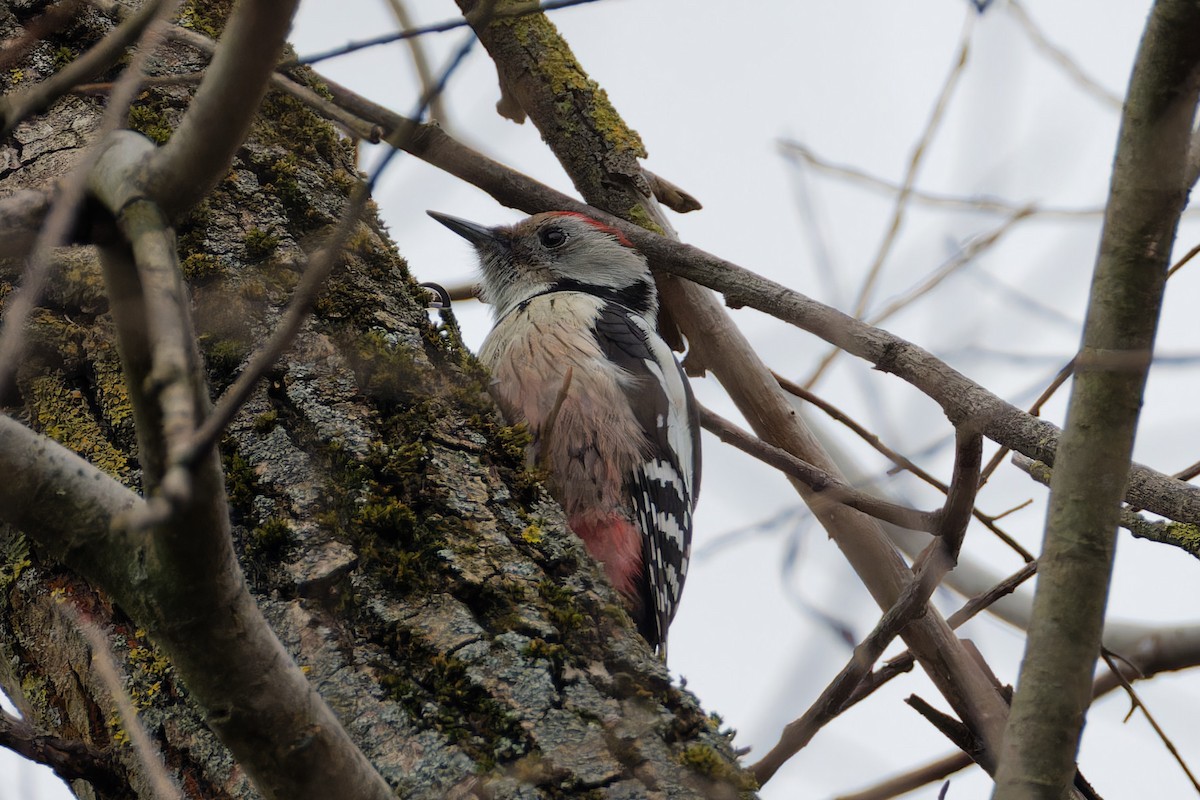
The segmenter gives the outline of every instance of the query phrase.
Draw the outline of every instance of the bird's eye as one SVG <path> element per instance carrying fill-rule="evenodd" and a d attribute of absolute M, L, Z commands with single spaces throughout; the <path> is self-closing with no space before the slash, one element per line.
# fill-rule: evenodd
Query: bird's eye
<path fill-rule="evenodd" d="M 567 240 L 567 235 L 561 228 L 555 227 L 549 227 L 539 231 L 539 240 L 546 248 L 556 248 L 564 244 Z"/>

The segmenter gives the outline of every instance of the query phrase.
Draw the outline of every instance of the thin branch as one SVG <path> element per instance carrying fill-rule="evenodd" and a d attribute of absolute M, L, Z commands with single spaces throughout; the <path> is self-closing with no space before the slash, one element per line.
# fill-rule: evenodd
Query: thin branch
<path fill-rule="evenodd" d="M 1186 775 L 1198 794 L 1200 794 L 1200 784 L 1172 740 L 1167 735 L 1133 687 L 1131 683 L 1114 661 L 1112 655 L 1106 650 L 1102 648 L 1101 655 L 1114 676 L 1119 680 L 1122 687 L 1130 698 L 1132 704 L 1130 715 L 1136 709 L 1140 709 L 1150 725 Z"/>
<path fill-rule="evenodd" d="M 1120 111 L 1122 106 L 1122 98 L 1101 84 L 1086 73 L 1067 52 L 1049 40 L 1028 14 L 1022 3 L 1017 0 L 1011 0 L 1007 5 L 1008 10 L 1025 30 L 1034 46 L 1054 62 L 1059 65 L 1068 76 L 1079 85 L 1084 92 L 1091 95 L 1112 109 Z"/>
<path fill-rule="evenodd" d="M 1029 216 L 1029 209 L 1020 209 L 994 229 L 971 240 L 941 266 L 935 270 L 917 285 L 868 317 L 869 324 L 877 326 L 927 294 L 952 275 L 973 263 L 982 254 L 997 244 L 1015 225 Z M 820 362 L 804 385 L 811 387 L 827 369 L 841 354 L 841 350 L 833 347 Z"/>
<path fill-rule="evenodd" d="M 78 84 L 88 80 L 115 64 L 129 46 L 139 39 L 155 19 L 164 5 L 163 0 L 148 0 L 98 43 L 46 79 L 21 92 L 0 98 L 0 117 L 3 121 L 0 133 L 5 138 L 20 121 L 43 110 Z M 172 11 L 176 4 L 170 3 Z"/>
<path fill-rule="evenodd" d="M 190 85 L 198 84 L 203 78 L 205 73 L 202 69 L 194 72 L 170 75 L 144 76 L 141 85 L 145 87 L 152 87 Z M 102 95 L 109 94 L 115 86 L 115 82 L 97 82 L 76 85 L 70 90 L 72 94 L 87 95 Z"/>
<path fill-rule="evenodd" d="M 1075 371 L 1076 360 L 1073 356 L 1059 371 L 1051 382 L 1030 407 L 1029 413 L 1034 416 L 1039 416 L 1042 408 Z M 985 484 L 1011 450 L 1006 447 L 1000 447 L 982 472 L 982 480 Z M 1200 253 L 1200 244 L 1192 248 L 1169 269 L 1166 276 L 1168 280 L 1180 269 Z M 1186 481 L 1200 473 L 1200 461 L 1195 465 L 1174 475 L 1176 479 Z"/>
<path fill-rule="evenodd" d="M 964 753 L 968 757 L 977 763 L 979 758 L 982 754 L 979 743 L 967 728 L 958 720 L 938 710 L 922 698 L 914 694 L 906 698 L 905 702 L 915 710 Z"/>
<path fill-rule="evenodd" d="M 1079 219 L 1085 220 L 1102 216 L 1103 206 L 1072 208 L 1042 206 L 1034 202 L 1021 203 L 989 196 L 961 196 L 935 193 L 919 189 L 914 186 L 908 191 L 911 201 L 933 206 L 998 214 L 1013 215 L 1023 212 L 1031 218 Z M 787 156 L 796 156 L 815 169 L 877 191 L 896 196 L 904 190 L 903 185 L 872 174 L 856 167 L 835 163 L 819 155 L 807 145 L 794 140 L 782 140 L 778 142 L 778 149 Z"/>
<path fill-rule="evenodd" d="M 937 515 L 938 535 L 914 565 L 914 577 L 895 603 L 883 616 L 868 637 L 856 647 L 850 660 L 801 718 L 785 727 L 779 742 L 758 762 L 749 768 L 761 786 L 765 784 L 783 764 L 802 749 L 822 727 L 847 708 L 850 697 L 890 642 L 925 609 L 929 598 L 945 573 L 955 562 L 973 505 L 981 456 L 981 437 L 976 433 L 960 432 L 958 441 L 952 486 L 944 508 Z"/>
<path fill-rule="evenodd" d="M 1033 561 L 1026 564 L 1019 570 L 987 590 L 972 598 L 946 619 L 952 629 L 957 629 L 978 614 L 1002 598 L 1011 594 L 1021 585 L 1036 574 L 1037 562 Z M 851 697 L 846 703 L 847 708 L 863 700 L 892 679 L 911 670 L 916 662 L 911 651 L 905 650 L 863 679 Z"/>
<path fill-rule="evenodd" d="M 827 472 L 808 463 L 775 446 L 758 439 L 706 407 L 700 407 L 701 425 L 725 442 L 802 482 L 828 502 L 841 504 L 903 528 L 934 533 L 938 530 L 939 512 L 925 512 L 889 502 L 868 493 L 858 490 Z"/>
<path fill-rule="evenodd" d="M 338 106 L 279 71 L 270 74 L 270 83 L 273 88 L 283 91 L 304 103 L 319 114 L 340 127 L 351 137 L 377 143 L 382 140 L 383 130 L 377 125 L 365 121 L 360 117 L 348 113 Z M 194 30 L 175 25 L 168 30 L 170 38 L 181 42 L 211 57 L 217 51 L 217 42 Z M 193 79 L 190 75 L 180 76 L 164 76 L 164 80 Z M 81 91 L 86 87 L 77 87 Z"/>
<path fill-rule="evenodd" d="M 1196 558 L 1200 558 L 1200 536 L 1195 525 L 1164 521 L 1153 521 L 1147 519 L 1128 507 L 1123 506 L 1119 509 L 1118 525 L 1126 529 L 1135 537 L 1179 548 Z M 1038 462 L 1021 455 L 1015 455 L 1012 460 L 1014 464 L 1040 483 L 1049 487 L 1051 483 L 1053 471 L 1042 462 Z"/>
<path fill-rule="evenodd" d="M 925 154 L 939 128 L 949 102 L 966 67 L 975 15 L 968 12 L 960 37 L 958 52 L 941 88 L 921 134 L 912 150 L 890 222 L 867 273 L 854 304 L 853 316 L 862 317 L 868 307 L 875 284 L 903 224 L 909 197 L 915 185 L 916 177 Z M 809 386 L 817 379 L 815 375 Z"/>
<path fill-rule="evenodd" d="M 179 788 L 167 773 L 161 754 L 151 741 L 125 688 L 106 638 L 97 627 L 70 605 L 63 604 L 58 607 L 63 616 L 83 634 L 89 645 L 91 664 L 93 669 L 108 693 L 120 717 L 122 728 L 129 737 L 136 755 L 149 779 L 150 786 L 157 800 L 182 800 L 183 796 Z"/>
<path fill-rule="evenodd" d="M 1194 246 L 1169 269 L 1167 273 L 1167 279 L 1171 277 L 1194 258 L 1198 254 L 1200 254 L 1200 245 Z"/>
<path fill-rule="evenodd" d="M 837 796 L 834 800 L 891 800 L 946 777 L 974 763 L 970 758 L 959 751 L 954 754 L 911 771 L 889 779 L 867 789 L 852 793 Z"/>
<path fill-rule="evenodd" d="M 1051 382 L 1043 391 L 1030 407 L 1029 414 L 1033 416 L 1040 416 L 1041 409 L 1066 382 L 1074 372 L 1076 363 L 1074 356 L 1062 367 Z M 981 480 L 985 484 L 995 470 L 1012 449 L 1002 446 L 997 451 L 982 471 Z"/>
<path fill-rule="evenodd" d="M 869 317 L 870 324 L 877 326 L 930 292 L 945 280 L 963 268 L 971 264 L 982 254 L 995 245 L 1017 224 L 1029 216 L 1029 209 L 1020 209 L 993 230 L 972 239 L 957 253 L 943 265 L 929 275 L 916 286 L 904 293 Z"/>
<path fill-rule="evenodd" d="M 327 242 L 311 256 L 286 310 L 267 341 L 253 356 L 234 382 L 223 394 L 179 454 L 173 466 L 187 469 L 213 450 L 225 429 L 249 397 L 257 383 L 289 348 L 298 334 L 325 282 L 336 265 L 346 242 L 360 223 L 362 214 L 370 195 L 365 183 L 360 182 L 354 188 L 346 208 Z"/>
<path fill-rule="evenodd" d="M 310 55 L 280 64 L 280 70 L 287 70 L 300 65 L 308 65 L 369 48 L 423 36 L 432 33 L 441 33 L 467 26 L 472 23 L 463 17 L 438 23 L 403 30 L 344 45 L 340 47 Z M 546 0 L 538 5 L 519 6 L 491 11 L 489 16 L 497 18 L 526 16 L 589 3 L 596 0 Z"/>
<path fill-rule="evenodd" d="M 944 494 L 950 490 L 947 485 L 906 457 L 885 445 L 879 437 L 866 429 L 842 411 L 814 393 L 774 372 L 774 376 L 781 387 L 787 392 L 812 404 L 835 420 L 849 428 L 864 441 L 890 460 L 899 468 L 909 472 Z M 1033 555 L 995 523 L 999 516 L 992 517 L 977 509 L 973 509 L 973 516 L 1002 541 L 1020 555 L 1026 562 L 1033 561 Z"/>
<path fill-rule="evenodd" d="M 435 81 L 420 36 L 407 36 L 405 40 L 423 93 L 429 93 Z M 387 4 L 403 33 L 414 29 L 413 21 L 404 0 L 387 0 Z M 434 96 L 429 105 L 431 118 L 449 130 L 449 126 L 445 106 L 440 96 Z"/>

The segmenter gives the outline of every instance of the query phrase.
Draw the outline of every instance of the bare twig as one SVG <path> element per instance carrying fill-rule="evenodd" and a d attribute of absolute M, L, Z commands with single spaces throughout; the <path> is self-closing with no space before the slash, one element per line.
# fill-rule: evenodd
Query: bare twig
<path fill-rule="evenodd" d="M 435 33 L 445 32 L 470 25 L 471 22 L 463 18 L 411 28 L 361 41 L 351 43 L 332 49 L 281 64 L 280 69 L 285 70 L 304 64 L 310 64 L 359 51 L 360 50 Z M 501 9 L 489 12 L 489 17 L 516 17 L 546 12 L 592 2 L 596 0 L 544 0 L 540 4 Z"/>
<path fill-rule="evenodd" d="M 1075 368 L 1075 358 L 1071 358 L 1059 371 L 1051 382 L 1030 407 L 1029 414 L 1033 416 L 1040 416 L 1041 409 L 1074 372 Z M 982 471 L 981 478 L 981 483 L 986 483 L 995 470 L 1011 450 L 1007 447 L 1002 446 L 996 452 Z"/>
<path fill-rule="evenodd" d="M 306 319 L 324 283 L 336 265 L 346 242 L 361 223 L 361 216 L 370 195 L 365 184 L 361 182 L 355 186 L 347 206 L 327 242 L 311 258 L 286 310 L 265 344 L 257 350 L 234 382 L 222 395 L 186 445 L 182 448 L 173 466 L 189 468 L 215 447 L 222 433 L 249 397 L 257 383 L 291 345 Z"/>
<path fill-rule="evenodd" d="M 982 254 L 997 244 L 1016 224 L 1029 216 L 1029 209 L 1020 209 L 994 229 L 971 240 L 949 259 L 918 284 L 868 318 L 869 324 L 877 326 L 925 295 L 954 274 L 972 263 Z M 834 347 L 822 359 L 805 385 L 811 387 L 842 352 Z"/>
<path fill-rule="evenodd" d="M 833 800 L 891 800 L 926 785 L 942 779 L 973 763 L 969 758 L 959 751 L 949 756 L 893 778 L 887 780 L 867 789 L 849 794 L 840 795 Z"/>
<path fill-rule="evenodd" d="M 1022 584 L 1036 574 L 1037 561 L 1028 563 L 1015 573 L 984 592 L 972 598 L 946 620 L 955 630 L 1003 597 L 1012 593 Z M 905 650 L 865 678 L 847 702 L 846 707 L 861 701 L 893 678 L 911 670 L 916 660 L 910 651 Z"/>
<path fill-rule="evenodd" d="M 1171 277 L 1194 258 L 1198 254 L 1200 254 L 1200 245 L 1196 245 L 1189 249 L 1187 253 L 1171 266 L 1167 273 L 1167 278 Z"/>
<path fill-rule="evenodd" d="M 1076 360 L 1073 356 L 1059 371 L 1051 382 L 1030 407 L 1029 413 L 1034 416 L 1039 416 L 1042 408 L 1075 371 Z M 1006 447 L 1000 447 L 983 470 L 981 480 L 985 483 L 1011 450 Z M 1168 279 L 1200 253 L 1200 244 L 1192 248 L 1167 271 Z M 1174 475 L 1176 479 L 1186 481 L 1200 473 L 1200 461 L 1196 464 Z"/>
<path fill-rule="evenodd" d="M 974 22 L 974 15 L 968 11 L 960 38 L 958 53 L 952 66 L 948 73 L 920 137 L 912 150 L 899 193 L 896 198 L 890 221 L 860 288 L 853 307 L 853 316 L 862 318 L 870 302 L 874 287 L 902 227 L 910 196 L 915 185 L 916 177 L 925 153 L 939 127 L 945 111 L 966 65 Z M 833 350 L 817 367 L 803 386 L 811 389 L 836 357 L 838 351 Z"/>
<path fill-rule="evenodd" d="M 701 425 L 724 441 L 804 483 L 828 501 L 841 504 L 903 528 L 933 533 L 938 530 L 939 512 L 925 512 L 889 502 L 868 493 L 857 490 L 841 480 L 777 447 L 758 439 L 707 408 L 701 407 Z"/>
<path fill-rule="evenodd" d="M 944 507 L 937 515 L 938 535 L 914 565 L 914 577 L 893 606 L 886 612 L 868 637 L 856 647 L 850 660 L 802 717 L 786 727 L 778 743 L 758 762 L 749 768 L 760 784 L 766 783 L 784 763 L 802 749 L 820 729 L 845 709 L 854 691 L 890 642 L 925 609 L 927 601 L 945 573 L 955 562 L 973 505 L 981 456 L 981 436 L 962 431 L 959 435 L 952 486 Z"/>
<path fill-rule="evenodd" d="M 420 36 L 409 36 L 404 37 L 423 92 L 430 93 L 435 81 L 434 74 L 431 69 Z M 387 0 L 387 4 L 403 33 L 414 29 L 413 21 L 404 0 Z M 445 106 L 440 97 L 435 95 L 429 103 L 430 117 L 446 128 L 450 128 Z"/>
<path fill-rule="evenodd" d="M 947 485 L 906 457 L 885 445 L 879 437 L 869 431 L 835 406 L 807 389 L 773 372 L 775 378 L 784 390 L 812 404 L 835 420 L 849 428 L 864 441 L 890 460 L 899 468 L 909 472 L 931 486 L 945 494 L 950 489 Z M 975 508 L 972 515 L 1002 541 L 1019 554 L 1028 562 L 1033 560 L 1033 555 L 996 524 L 997 517 L 990 516 Z"/>
<path fill-rule="evenodd" d="M 6 137 L 21 120 L 44 109 L 76 85 L 90 79 L 111 66 L 122 56 L 126 49 L 141 37 L 156 17 L 162 18 L 159 12 L 164 5 L 163 0 L 149 0 L 97 44 L 46 79 L 19 93 L 0 98 L 0 117 L 3 121 L 1 134 Z M 173 11 L 177 3 L 169 3 Z M 140 73 L 140 69 L 134 69 L 133 74 Z M 123 116 L 124 110 L 118 109 Z"/>
<path fill-rule="evenodd" d="M 180 789 L 168 774 L 160 752 L 150 739 L 138 717 L 138 713 L 126 691 L 115 661 L 103 633 L 73 607 L 67 604 L 60 604 L 59 608 L 62 613 L 87 639 L 90 651 L 92 667 L 107 691 L 121 719 L 122 728 L 128 735 L 139 760 L 142 764 L 156 798 L 160 800 L 182 800 Z"/>
<path fill-rule="evenodd" d="M 972 239 L 944 264 L 925 278 L 921 283 L 904 293 L 869 317 L 870 324 L 877 326 L 925 295 L 955 273 L 974 262 L 979 256 L 999 242 L 1015 225 L 1029 216 L 1029 209 L 1020 209 L 993 230 Z"/>
<path fill-rule="evenodd" d="M 1104 210 L 1102 206 L 1073 208 L 1042 206 L 1034 202 L 1022 203 L 989 196 L 961 196 L 935 193 L 919 189 L 914 186 L 908 191 L 911 201 L 927 205 L 997 214 L 1012 215 L 1022 212 L 1032 218 L 1078 219 L 1085 220 L 1101 216 Z M 778 143 L 779 150 L 786 155 L 798 157 L 808 164 L 821 171 L 880 192 L 896 195 L 903 191 L 903 185 L 871 174 L 856 167 L 835 163 L 819 155 L 809 146 L 794 140 L 783 140 Z"/>
<path fill-rule="evenodd" d="M 346 112 L 340 107 L 279 71 L 270 74 L 270 83 L 273 88 L 283 91 L 307 105 L 319 114 L 340 127 L 350 136 L 375 143 L 382 140 L 383 130 L 377 125 L 366 122 L 362 118 Z M 216 52 L 217 42 L 194 30 L 175 25 L 169 29 L 169 34 L 172 38 L 211 56 Z M 163 76 L 168 80 L 175 78 L 191 80 L 191 76 Z"/>
<path fill-rule="evenodd" d="M 1113 657 L 1107 650 L 1102 648 L 1101 656 L 1115 677 L 1119 680 L 1122 687 L 1130 698 L 1132 704 L 1130 714 L 1136 709 L 1140 709 L 1147 721 L 1184 772 L 1195 789 L 1200 795 L 1200 783 L 1190 769 L 1175 744 L 1167 735 L 1138 694 L 1124 673 L 1116 664 Z"/>
<path fill-rule="evenodd" d="M 1032 43 L 1051 60 L 1060 66 L 1067 75 L 1080 86 L 1084 92 L 1093 96 L 1109 107 L 1119 111 L 1122 106 L 1122 98 L 1102 85 L 1083 70 L 1069 54 L 1049 40 L 1028 14 L 1023 4 L 1017 0 L 1011 0 L 1007 5 L 1008 10 L 1025 30 Z"/>
<path fill-rule="evenodd" d="M 972 760 L 977 760 L 982 754 L 979 743 L 967 728 L 958 720 L 936 709 L 922 698 L 916 695 L 910 695 L 905 701 Z"/>
<path fill-rule="evenodd" d="M 1134 537 L 1176 547 L 1200 559 L 1200 536 L 1197 535 L 1195 526 L 1167 521 L 1153 521 L 1145 518 L 1128 507 L 1122 506 L 1119 510 L 1118 524 L 1129 531 Z M 1051 486 L 1052 471 L 1046 464 L 1028 458 L 1022 455 L 1014 455 L 1012 460 L 1015 465 L 1030 475 L 1033 479 L 1046 486 Z"/>
<path fill-rule="evenodd" d="M 854 316 L 862 317 L 870 301 L 875 284 L 902 226 L 909 198 L 914 186 L 923 158 L 939 127 L 954 91 L 966 67 L 975 15 L 968 12 L 960 38 L 958 52 L 951 68 L 947 74 L 926 124 L 910 155 L 900 191 L 894 206 L 891 220 L 866 275 L 854 305 Z"/>

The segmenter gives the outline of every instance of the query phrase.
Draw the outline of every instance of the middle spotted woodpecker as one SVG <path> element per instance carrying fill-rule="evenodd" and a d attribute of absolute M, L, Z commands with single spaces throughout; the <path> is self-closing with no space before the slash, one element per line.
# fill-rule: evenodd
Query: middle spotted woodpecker
<path fill-rule="evenodd" d="M 646 260 L 619 231 L 580 213 L 544 212 L 510 226 L 490 228 L 432 211 L 429 215 L 473 243 L 482 265 L 481 297 L 492 306 L 495 323 L 479 354 L 493 375 L 491 391 L 510 423 L 527 422 L 532 438 L 526 458 L 548 467 L 551 490 L 566 512 L 570 526 L 605 569 L 646 640 L 665 655 L 668 627 L 677 609 L 688 567 L 693 513 L 701 473 L 697 408 L 685 375 L 656 328 L 658 297 Z"/>

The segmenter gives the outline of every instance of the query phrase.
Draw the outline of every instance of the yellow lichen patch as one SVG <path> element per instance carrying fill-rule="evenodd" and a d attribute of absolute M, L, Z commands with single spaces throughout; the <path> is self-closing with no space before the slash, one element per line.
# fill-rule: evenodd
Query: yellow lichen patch
<path fill-rule="evenodd" d="M 517 41 L 535 56 L 530 60 L 540 79 L 547 82 L 554 96 L 563 98 L 562 109 L 567 120 L 578 111 L 582 111 L 611 148 L 618 152 L 628 152 L 641 159 L 648 155 L 644 144 L 637 132 L 627 126 L 611 103 L 606 92 L 588 76 L 554 25 L 542 13 L 515 17 L 501 17 L 491 24 L 510 26 Z M 498 12 L 513 5 L 501 3 Z"/>
<path fill-rule="evenodd" d="M 719 783 L 724 783 L 741 792 L 753 792 L 759 787 L 750 773 L 735 769 L 729 761 L 708 744 L 697 743 L 685 747 L 679 757 L 680 763 L 697 773 Z"/>
<path fill-rule="evenodd" d="M 106 348 L 104 352 L 97 355 L 92 362 L 95 373 L 95 391 L 100 414 L 111 430 L 132 435 L 134 422 L 132 406 L 119 360 L 112 348 Z"/>
<path fill-rule="evenodd" d="M 536 545 L 541 543 L 543 538 L 543 531 L 542 527 L 539 523 L 535 522 L 529 525 L 522 531 L 521 536 L 523 540 L 530 544 Z"/>
<path fill-rule="evenodd" d="M 33 378 L 29 383 L 28 404 L 36 428 L 88 460 L 97 467 L 117 479 L 123 481 L 128 478 L 129 466 L 126 457 L 105 437 L 86 399 L 81 392 L 66 385 L 61 374 L 54 373 Z"/>
<path fill-rule="evenodd" d="M 627 219 L 643 228 L 660 235 L 666 235 L 663 230 L 650 216 L 643 206 L 639 205 L 633 205 L 623 216 Z"/>

